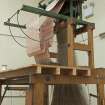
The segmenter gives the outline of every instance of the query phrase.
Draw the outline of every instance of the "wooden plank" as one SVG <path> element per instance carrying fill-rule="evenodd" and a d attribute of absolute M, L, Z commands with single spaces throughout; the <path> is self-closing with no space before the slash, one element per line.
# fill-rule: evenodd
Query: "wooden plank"
<path fill-rule="evenodd" d="M 41 81 L 36 81 L 38 82 L 34 84 L 34 96 L 33 94 L 34 97 L 33 102 L 34 100 L 33 105 L 44 105 L 44 100 L 45 96 L 44 98 L 45 90 L 45 84 L 40 82 Z"/>
<path fill-rule="evenodd" d="M 97 92 L 98 100 L 97 101 L 98 105 L 105 105 L 105 101 L 104 103 L 105 99 L 105 95 L 104 86 L 104 82 L 101 80 L 99 80 L 97 86 Z"/>
<path fill-rule="evenodd" d="M 27 88 L 26 95 L 25 105 L 33 105 L 33 90 L 32 85 L 28 90 Z"/>
<path fill-rule="evenodd" d="M 93 28 L 90 24 L 87 29 L 88 33 L 88 45 L 90 49 L 89 53 L 88 51 L 89 60 L 88 65 L 92 68 L 94 68 L 94 56 L 93 43 Z"/>
<path fill-rule="evenodd" d="M 19 77 L 14 79 L 9 79 L 3 80 L 1 81 L 2 85 L 30 85 L 31 84 L 29 80 L 29 77 L 20 79 Z"/>
<path fill-rule="evenodd" d="M 50 76 L 44 75 L 40 75 L 42 76 L 36 75 L 38 76 L 35 76 L 33 80 L 32 79 L 33 83 L 36 83 L 36 81 L 39 81 L 44 83 L 50 85 L 63 84 L 61 85 L 68 84 L 96 84 L 97 83 L 97 79 L 92 77 L 86 77 L 76 76 L 62 75 L 53 75 L 55 76 L 48 75 Z"/>
<path fill-rule="evenodd" d="M 50 83 L 54 84 L 52 83 L 57 84 L 58 82 L 58 84 L 62 83 L 60 84 L 67 84 L 74 83 L 78 84 L 83 83 L 89 83 L 87 84 L 95 83 L 93 84 L 97 83 L 97 81 L 98 79 L 105 80 L 105 69 L 101 69 L 97 70 L 93 70 L 95 71 L 95 75 L 94 76 L 86 77 L 82 76 L 82 77 L 67 75 L 49 75 L 48 77 L 44 75 L 40 74 L 41 75 L 37 75 L 33 76 L 37 79 L 35 80 L 39 79 L 43 79 L 40 81 L 46 82 L 44 83 L 48 82 L 46 83 Z M 13 85 L 14 83 L 15 85 L 16 81 L 14 82 L 13 80 L 9 80 L 6 82 L 3 83 L 6 84 L 7 82 Z M 25 85 L 26 83 L 29 84 L 29 83 L 28 79 L 26 82 L 25 80 Z M 67 71 L 71 70 L 67 68 Z M 18 78 L 17 80 L 18 84 L 19 84 Z M 24 84 L 24 80 L 23 82 L 20 84 Z M 66 70 L 66 67 L 65 68 Z M 105 84 L 105 81 L 104 82 Z"/>
<path fill-rule="evenodd" d="M 74 35 L 75 37 L 74 32 L 74 26 L 72 18 L 71 20 L 68 20 L 67 29 L 67 38 L 68 50 L 67 54 L 68 60 L 68 66 L 73 67 L 74 65 Z"/>
<path fill-rule="evenodd" d="M 36 69 L 37 71 L 37 67 L 40 69 L 44 69 L 41 71 L 44 71 L 46 69 L 50 71 L 51 71 L 51 75 L 54 76 L 52 75 L 57 75 L 64 70 L 66 73 L 67 74 L 71 72 L 73 72 L 73 71 L 75 67 L 60 66 L 57 66 L 53 65 L 55 66 L 51 65 L 32 65 L 34 66 L 29 66 L 27 67 L 14 70 L 2 72 L 0 72 L 0 79 L 5 79 L 3 80 L 11 78 L 16 78 L 17 82 L 19 78 L 20 77 L 24 77 L 25 76 L 29 77 L 31 73 L 31 75 L 37 74 Z M 105 75 L 105 68 L 101 68 L 97 69 L 94 69 L 94 75 L 91 76 L 96 77 L 97 77 L 98 74 L 99 77 L 103 77 L 104 79 Z M 82 68 L 83 67 L 79 68 L 79 70 L 87 70 L 90 68 L 86 68 L 84 67 Z M 41 73 L 40 75 L 45 75 Z M 21 82 L 24 83 L 24 80 Z M 76 69 L 78 69 L 78 68 L 77 66 Z M 60 68 L 60 72 L 59 70 Z M 2 80 L 1 82 L 3 82 Z M 69 75 L 70 77 L 70 74 Z"/>
<path fill-rule="evenodd" d="M 94 71 L 93 74 L 94 77 L 99 77 L 101 79 L 105 79 L 105 68 L 97 68 L 91 71 Z"/>
<path fill-rule="evenodd" d="M 28 76 L 31 74 L 35 74 L 36 72 L 36 66 L 31 66 L 29 67 L 21 68 L 13 70 L 2 72 L 0 72 L 0 79 L 4 79 L 13 78 L 19 77 Z"/>
<path fill-rule="evenodd" d="M 2 102 L 1 103 L 2 96 L 2 84 L 0 84 L 0 105 Z"/>
<path fill-rule="evenodd" d="M 90 47 L 89 49 L 88 45 L 84 44 L 75 43 L 74 45 L 74 49 L 77 50 L 86 51 L 90 51 Z"/>
<path fill-rule="evenodd" d="M 25 91 L 29 88 L 27 87 L 8 87 L 7 90 L 20 91 Z"/>

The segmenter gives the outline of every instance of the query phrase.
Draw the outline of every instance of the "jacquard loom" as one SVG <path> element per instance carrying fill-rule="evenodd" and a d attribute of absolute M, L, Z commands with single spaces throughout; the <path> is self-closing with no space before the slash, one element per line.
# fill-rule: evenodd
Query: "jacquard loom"
<path fill-rule="evenodd" d="M 90 23 L 82 20 L 82 4 L 87 0 L 51 0 L 51 1 L 47 3 L 43 1 L 39 2 L 39 6 L 37 8 L 26 5 L 22 5 L 24 6 L 19 10 L 11 17 L 9 18 L 7 22 L 4 22 L 4 24 L 9 26 L 9 30 L 11 26 L 12 27 L 16 27 L 21 29 L 21 30 L 26 28 L 26 26 L 18 24 L 11 23 L 11 18 L 15 15 L 17 14 L 17 19 L 18 21 L 18 16 L 21 10 L 22 11 L 27 12 L 35 14 L 38 14 L 41 19 L 42 16 L 46 16 L 43 22 L 39 27 L 37 22 L 36 26 L 34 26 L 35 21 L 34 17 L 32 20 L 28 25 L 28 35 L 26 41 L 27 39 L 27 52 L 29 56 L 34 56 L 35 60 L 37 64 L 32 65 L 27 67 L 20 68 L 15 70 L 2 72 L 0 73 L 1 85 L 8 85 L 5 89 L 4 95 L 0 98 L 1 99 L 0 103 L 2 103 L 4 97 L 7 90 L 17 90 L 22 91 L 22 90 L 26 91 L 26 105 L 89 105 L 84 93 L 83 94 L 83 89 L 81 84 L 96 84 L 97 86 L 97 96 L 96 96 L 92 94 L 90 95 L 93 96 L 97 98 L 97 105 L 105 105 L 104 87 L 105 79 L 104 81 L 105 74 L 104 69 L 100 68 L 96 69 L 95 67 L 94 69 L 94 63 L 93 40 L 93 31 L 95 27 L 94 23 Z M 87 66 L 76 65 L 74 54 L 75 50 L 87 52 L 88 56 L 88 62 Z M 75 38 L 79 35 L 81 36 L 84 33 L 86 33 L 88 38 L 87 40 L 88 44 L 83 44 L 75 42 Z M 49 48 L 52 47 L 52 41 L 54 36 L 56 36 L 57 40 L 57 47 L 58 49 L 56 53 L 54 52 L 50 52 Z M 48 89 L 49 85 L 53 87 L 52 90 L 53 90 L 52 97 L 49 97 L 49 93 Z M 8 87 L 11 85 L 29 85 L 29 87 Z M 56 59 L 56 62 L 53 62 L 52 58 Z M 36 38 L 38 38 L 38 43 L 35 42 Z"/>

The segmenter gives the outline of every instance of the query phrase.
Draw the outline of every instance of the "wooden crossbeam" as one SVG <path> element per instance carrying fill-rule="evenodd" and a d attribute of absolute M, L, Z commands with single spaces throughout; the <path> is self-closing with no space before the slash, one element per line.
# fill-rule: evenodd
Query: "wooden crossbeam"
<path fill-rule="evenodd" d="M 11 90 L 18 91 L 25 91 L 29 88 L 27 87 L 8 87 L 7 90 Z"/>
<path fill-rule="evenodd" d="M 75 43 L 74 45 L 74 49 L 77 50 L 86 51 L 90 51 L 90 49 L 88 45 L 84 44 Z"/>

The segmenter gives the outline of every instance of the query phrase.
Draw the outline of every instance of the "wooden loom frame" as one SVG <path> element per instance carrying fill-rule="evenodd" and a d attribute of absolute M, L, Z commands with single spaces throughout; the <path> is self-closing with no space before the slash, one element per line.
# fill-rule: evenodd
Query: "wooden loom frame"
<path fill-rule="evenodd" d="M 1 86 L 0 87 L 3 85 L 28 85 L 31 87 L 27 89 L 26 90 L 26 105 L 45 105 L 46 101 L 44 98 L 47 92 L 47 88 L 46 85 L 63 84 L 97 84 L 98 92 L 98 105 L 105 105 L 104 85 L 105 81 L 104 79 L 105 77 L 105 69 L 100 68 L 96 69 L 94 67 L 94 63 L 93 44 L 93 33 L 94 25 L 92 24 L 88 24 L 81 28 L 77 30 L 75 30 L 75 22 L 73 19 L 69 19 L 68 21 L 67 30 L 67 36 L 68 42 L 67 40 L 68 46 L 68 51 L 67 55 L 68 59 L 68 66 L 63 66 L 45 65 L 34 65 L 9 71 L 1 72 L 0 75 L 0 82 Z M 88 67 L 77 67 L 74 62 L 74 50 L 78 50 L 87 51 L 89 60 Z M 85 32 L 89 33 L 88 34 L 88 45 L 81 44 L 77 43 L 74 43 L 75 34 L 80 34 Z M 15 87 L 15 89 L 19 90 L 23 90 L 21 88 Z M 0 95 L 1 96 L 0 98 L 1 102 L 0 103 L 2 103 L 2 101 L 3 97 Z M 0 92 L 1 94 L 1 90 Z"/>

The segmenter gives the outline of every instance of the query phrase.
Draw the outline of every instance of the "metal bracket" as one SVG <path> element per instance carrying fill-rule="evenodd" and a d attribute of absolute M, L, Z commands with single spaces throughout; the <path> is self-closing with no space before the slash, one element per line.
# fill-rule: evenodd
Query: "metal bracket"
<path fill-rule="evenodd" d="M 4 22 L 4 25 L 15 27 L 20 28 L 18 27 L 25 29 L 26 29 L 26 25 L 20 25 L 8 22 Z"/>

